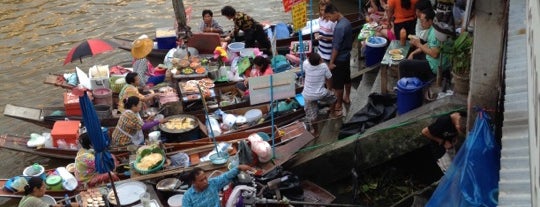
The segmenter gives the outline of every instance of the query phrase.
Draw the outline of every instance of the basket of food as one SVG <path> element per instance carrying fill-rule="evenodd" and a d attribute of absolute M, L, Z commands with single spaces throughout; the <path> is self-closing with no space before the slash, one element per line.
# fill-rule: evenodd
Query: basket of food
<path fill-rule="evenodd" d="M 126 84 L 125 76 L 119 75 L 112 75 L 109 80 L 110 82 L 110 87 L 113 93 L 120 93 L 121 90 Z"/>
<path fill-rule="evenodd" d="M 156 147 L 151 149 L 149 148 L 143 150 L 138 153 L 137 160 L 133 164 L 134 169 L 139 173 L 142 174 L 148 174 L 153 173 L 159 170 L 163 167 L 164 164 L 166 159 L 164 151 L 161 149 Z"/>

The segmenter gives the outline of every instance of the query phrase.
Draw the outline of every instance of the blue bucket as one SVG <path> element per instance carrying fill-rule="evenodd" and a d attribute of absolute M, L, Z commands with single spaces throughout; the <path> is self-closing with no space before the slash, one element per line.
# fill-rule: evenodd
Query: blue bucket
<path fill-rule="evenodd" d="M 423 98 L 422 91 L 423 86 L 424 88 L 424 83 L 419 79 L 415 77 L 405 77 L 400 79 L 397 83 L 397 108 L 398 114 L 403 114 L 416 108 L 422 105 Z"/>
<path fill-rule="evenodd" d="M 376 64 L 381 62 L 385 54 L 386 50 L 385 48 L 387 41 L 385 38 L 379 37 L 371 37 L 366 41 L 365 54 L 365 63 L 366 67 L 369 67 Z"/>

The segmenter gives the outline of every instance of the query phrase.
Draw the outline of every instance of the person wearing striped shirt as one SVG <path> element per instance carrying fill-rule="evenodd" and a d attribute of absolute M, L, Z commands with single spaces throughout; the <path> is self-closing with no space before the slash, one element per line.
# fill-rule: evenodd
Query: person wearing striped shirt
<path fill-rule="evenodd" d="M 324 13 L 325 8 L 328 3 L 331 1 L 327 0 L 321 0 L 319 4 L 320 17 L 319 18 L 319 37 L 318 35 L 317 39 L 319 42 L 318 49 L 318 53 L 325 62 L 329 62 L 331 57 L 332 49 L 332 43 L 334 28 L 336 24 L 336 23 L 329 20 L 325 18 Z"/>

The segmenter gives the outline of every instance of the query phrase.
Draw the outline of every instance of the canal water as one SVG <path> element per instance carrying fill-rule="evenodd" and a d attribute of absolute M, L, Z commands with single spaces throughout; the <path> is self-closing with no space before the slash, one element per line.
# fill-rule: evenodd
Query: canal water
<path fill-rule="evenodd" d="M 78 60 L 63 66 L 64 58 L 70 49 L 86 39 L 93 38 L 112 39 L 114 35 L 122 34 L 135 35 L 152 34 L 156 28 L 174 26 L 174 15 L 171 0 L 57 0 L 53 1 L 43 0 L 3 0 L 0 12 L 0 97 L 0 134 L 11 134 L 28 135 L 32 133 L 40 133 L 48 131 L 34 125 L 3 116 L 5 104 L 12 104 L 32 107 L 61 106 L 63 89 L 49 85 L 44 85 L 43 81 L 47 74 L 71 71 L 76 67 L 86 70 L 94 64 L 106 64 L 111 65 L 132 59 L 127 51 L 117 50 L 83 59 L 81 64 Z M 229 5 L 252 16 L 257 20 L 263 22 L 291 22 L 291 14 L 283 12 L 281 0 L 256 1 L 250 0 L 184 0 L 185 7 L 192 7 L 193 12 L 189 25 L 196 29 L 202 20 L 201 15 L 202 9 L 211 9 L 214 13 L 214 18 L 228 30 L 232 29 L 232 22 L 219 14 L 222 6 Z M 4 149 L 0 149 L 0 179 L 22 174 L 24 167 L 38 162 L 48 168 L 66 165 L 69 161 L 60 161 Z M 335 1 L 339 9 L 344 13 L 356 12 L 358 7 L 356 0 Z M 17 206 L 17 200 L 0 199 L 0 207 Z M 317 6 L 312 6 L 316 12 Z"/>

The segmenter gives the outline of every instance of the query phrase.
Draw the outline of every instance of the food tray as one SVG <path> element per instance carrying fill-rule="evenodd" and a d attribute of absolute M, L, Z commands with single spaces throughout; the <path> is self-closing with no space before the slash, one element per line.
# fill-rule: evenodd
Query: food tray
<path fill-rule="evenodd" d="M 208 70 L 207 70 L 203 73 L 199 74 L 195 73 L 187 75 L 188 74 L 181 74 L 173 75 L 173 78 L 178 79 L 186 79 L 199 78 L 203 78 L 208 76 Z"/>
<path fill-rule="evenodd" d="M 183 102 L 187 102 L 192 101 L 199 100 L 201 99 L 201 95 L 197 93 L 198 94 L 182 95 L 182 100 Z M 206 99 L 213 98 L 217 95 L 215 95 L 215 90 L 213 89 L 208 89 L 210 92 L 210 97 L 206 97 Z"/>
<path fill-rule="evenodd" d="M 139 163 L 142 158 L 142 157 L 137 158 L 136 162 L 132 164 L 132 167 L 139 173 L 144 175 L 147 174 L 153 173 L 161 169 L 162 169 L 163 166 L 165 162 L 166 158 L 166 156 L 164 152 L 162 150 L 161 153 L 163 157 L 162 161 L 155 167 L 151 169 L 147 170 L 142 170 L 137 168 L 135 164 L 135 163 Z"/>
<path fill-rule="evenodd" d="M 189 91 L 185 89 L 185 85 L 188 83 L 185 82 L 180 82 L 179 81 L 178 86 L 180 90 L 180 93 L 184 96 L 191 94 L 199 94 L 199 92 L 198 88 L 195 90 L 189 90 Z M 214 87 L 211 87 L 207 89 L 212 93 L 213 88 L 215 87 L 215 84 L 212 84 Z"/>

